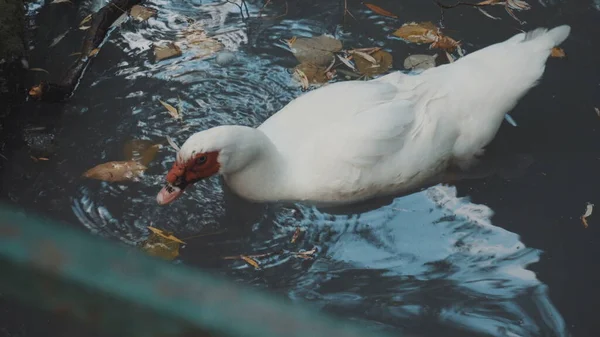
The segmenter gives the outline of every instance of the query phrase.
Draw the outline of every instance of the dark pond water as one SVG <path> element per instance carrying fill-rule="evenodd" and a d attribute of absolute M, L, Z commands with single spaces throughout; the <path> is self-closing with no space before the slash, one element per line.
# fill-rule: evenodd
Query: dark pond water
<path fill-rule="evenodd" d="M 438 185 L 367 209 L 347 208 L 343 213 L 303 206 L 251 205 L 232 196 L 217 178 L 205 181 L 169 207 L 158 207 L 154 199 L 173 160 L 174 150 L 164 146 L 140 182 L 117 184 L 80 179 L 81 172 L 103 162 L 123 159 L 123 145 L 132 139 L 162 140 L 169 134 L 180 144 L 193 132 L 222 124 L 258 125 L 302 92 L 289 70 L 298 62 L 276 43 L 294 36 L 334 35 L 348 47 L 380 46 L 394 55 L 394 69 L 403 70 L 403 60 L 410 54 L 434 54 L 424 46 L 409 44 L 391 36 L 391 32 L 407 21 L 440 21 L 440 8 L 432 1 L 372 1 L 399 16 L 398 20 L 373 14 L 360 1 L 347 1 L 355 18 L 343 17 L 343 0 L 295 1 L 286 1 L 274 0 L 257 19 L 262 2 L 248 2 L 249 20 L 243 20 L 236 4 L 207 1 L 155 1 L 147 3 L 160 10 L 158 16 L 142 24 L 128 21 L 115 29 L 86 73 L 72 99 L 64 104 L 28 102 L 21 107 L 18 125 L 33 129 L 39 143 L 51 138 L 54 147 L 49 161 L 33 162 L 29 155 L 47 155 L 13 140 L 3 150 L 1 200 L 66 222 L 99 236 L 133 245 L 147 238 L 147 225 L 170 230 L 182 237 L 225 230 L 224 234 L 194 239 L 183 248 L 178 262 L 226 275 L 238 282 L 267 290 L 359 322 L 368 327 L 404 336 L 598 336 L 596 309 L 600 303 L 598 268 L 600 221 L 591 216 L 586 230 L 579 220 L 587 202 L 600 204 L 598 189 L 600 166 L 600 118 L 593 109 L 600 106 L 600 74 L 597 69 L 600 4 L 591 0 L 569 1 L 529 1 L 533 9 L 516 14 L 527 23 L 521 26 L 500 7 L 488 10 L 502 20 L 490 20 L 473 8 L 459 7 L 445 11 L 443 22 L 449 35 L 463 42 L 466 53 L 503 40 L 523 29 L 570 24 L 573 33 L 563 46 L 569 58 L 550 59 L 542 83 L 530 92 L 511 114 L 519 126 L 503 125 L 479 174 L 452 185 Z M 51 74 L 31 73 L 31 84 L 43 78 L 58 79 L 78 49 L 82 33 L 74 30 L 52 49 L 49 43 L 105 2 L 89 1 L 76 6 L 30 5 L 32 30 L 30 66 L 47 69 Z M 213 57 L 191 60 L 193 53 L 185 50 L 183 57 L 156 63 L 151 60 L 151 43 L 175 39 L 178 32 L 189 25 L 187 18 L 195 19 L 210 35 L 217 35 L 237 59 L 222 66 Z M 223 256 L 309 249 L 320 249 L 312 261 L 282 255 L 260 259 L 264 269 L 257 271 L 240 261 L 222 260 Z M 158 99 L 175 103 L 180 98 L 188 131 L 166 114 Z M 38 335 L 22 327 L 19 331 L 4 329 L 3 335 Z M 289 241 L 298 225 L 305 233 L 295 244 Z"/>

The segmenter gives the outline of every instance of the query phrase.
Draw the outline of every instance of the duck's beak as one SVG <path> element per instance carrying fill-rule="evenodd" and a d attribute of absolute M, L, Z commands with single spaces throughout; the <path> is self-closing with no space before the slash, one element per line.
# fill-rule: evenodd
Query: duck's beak
<path fill-rule="evenodd" d="M 170 203 L 177 199 L 177 198 L 183 194 L 184 189 L 167 182 L 157 195 L 156 200 L 159 205 L 165 205 Z"/>

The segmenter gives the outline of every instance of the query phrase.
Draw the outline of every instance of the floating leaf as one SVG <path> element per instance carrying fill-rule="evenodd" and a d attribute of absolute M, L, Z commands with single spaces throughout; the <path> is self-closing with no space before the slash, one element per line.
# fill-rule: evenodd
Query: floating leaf
<path fill-rule="evenodd" d="M 309 87 L 309 82 L 308 78 L 304 72 L 300 69 L 299 68 L 295 68 L 294 71 L 294 76 L 301 82 L 303 90 L 304 89 L 308 89 Z"/>
<path fill-rule="evenodd" d="M 51 48 L 58 44 L 70 31 L 71 30 L 68 30 L 66 31 L 55 38 L 54 38 L 52 42 L 49 46 L 49 48 Z"/>
<path fill-rule="evenodd" d="M 528 10 L 532 7 L 526 2 L 521 0 L 506 0 L 506 6 L 511 9 L 520 10 Z"/>
<path fill-rule="evenodd" d="M 347 58 L 339 54 L 336 54 L 337 58 L 348 67 L 352 69 L 352 70 L 356 70 L 356 68 L 354 64 Z"/>
<path fill-rule="evenodd" d="M 372 58 L 376 60 L 375 64 L 365 59 L 358 54 L 355 55 L 355 62 L 358 72 L 364 75 L 371 77 L 375 75 L 384 73 L 389 70 L 393 62 L 393 58 L 391 54 L 383 50 L 379 50 L 370 55 Z"/>
<path fill-rule="evenodd" d="M 155 144 L 148 140 L 133 139 L 133 140 L 127 142 L 124 146 L 124 155 L 126 160 L 132 160 L 137 161 L 143 165 L 147 166 L 156 156 L 160 148 L 160 144 Z"/>
<path fill-rule="evenodd" d="M 79 29 L 82 30 L 87 30 L 92 27 L 90 26 L 80 26 Z"/>
<path fill-rule="evenodd" d="M 317 251 L 317 249 L 315 246 L 314 248 L 308 251 L 298 252 L 294 254 L 297 257 L 305 259 L 312 259 L 314 255 Z"/>
<path fill-rule="evenodd" d="M 589 228 L 588 227 L 587 217 L 591 216 L 593 211 L 594 204 L 592 204 L 588 202 L 587 204 L 586 202 L 586 208 L 585 212 L 581 217 L 582 222 L 585 228 Z"/>
<path fill-rule="evenodd" d="M 334 52 L 339 52 L 342 48 L 342 43 L 333 37 L 325 35 L 308 38 L 301 37 L 297 38 L 295 37 L 287 41 L 287 43 L 297 60 L 301 63 L 310 63 L 321 66 L 327 67 L 334 57 Z"/>
<path fill-rule="evenodd" d="M 173 233 L 156 228 L 155 227 L 147 226 L 147 228 L 153 232 L 153 233 L 166 239 L 172 241 L 177 242 L 181 244 L 185 244 L 185 242 L 184 242 L 173 235 Z"/>
<path fill-rule="evenodd" d="M 398 18 L 398 16 L 388 11 L 383 9 L 380 7 L 370 3 L 365 3 L 365 6 L 369 8 L 372 11 L 380 15 L 393 18 Z"/>
<path fill-rule="evenodd" d="M 52 4 L 67 3 L 71 3 L 71 1 L 69 0 L 55 0 L 50 3 Z"/>
<path fill-rule="evenodd" d="M 135 5 L 131 8 L 130 13 L 131 17 L 139 21 L 144 21 L 157 14 L 157 10 L 139 5 Z"/>
<path fill-rule="evenodd" d="M 224 49 L 224 45 L 220 42 L 213 38 L 208 36 L 200 25 L 199 23 L 195 23 L 178 33 L 183 39 L 179 41 L 184 44 L 189 48 L 196 51 L 197 55 L 193 58 L 198 59 L 208 57 Z"/>
<path fill-rule="evenodd" d="M 180 119 L 182 118 L 177 109 L 171 105 L 161 100 L 158 101 L 166 108 L 168 112 L 172 117 L 176 119 Z"/>
<path fill-rule="evenodd" d="M 84 25 L 92 20 L 93 14 L 91 14 L 87 15 L 80 23 L 79 26 L 83 26 Z"/>
<path fill-rule="evenodd" d="M 419 69 L 423 70 L 435 67 L 435 59 L 437 58 L 437 54 L 433 55 L 428 55 L 414 54 L 416 55 L 411 55 L 407 57 L 404 61 L 404 69 Z"/>
<path fill-rule="evenodd" d="M 88 57 L 93 57 L 97 55 L 100 50 L 99 48 L 96 48 L 91 51 L 90 52 L 88 55 Z"/>
<path fill-rule="evenodd" d="M 169 42 L 162 46 L 155 45 L 154 48 L 154 54 L 157 62 L 162 60 L 181 56 L 182 52 L 180 48 L 176 44 L 172 42 Z"/>
<path fill-rule="evenodd" d="M 493 16 L 486 11 L 482 8 L 481 7 L 477 7 L 477 8 L 481 13 L 489 18 L 496 20 L 500 20 L 501 18 Z"/>
<path fill-rule="evenodd" d="M 300 227 L 297 227 L 294 233 L 290 242 L 293 243 L 295 243 L 298 239 L 300 236 L 302 232 Z"/>
<path fill-rule="evenodd" d="M 366 53 L 360 51 L 354 50 L 352 50 L 348 53 L 358 55 L 364 59 L 372 63 L 373 64 L 377 64 L 377 60 L 370 55 Z"/>
<path fill-rule="evenodd" d="M 566 57 L 566 54 L 562 48 L 558 47 L 553 47 L 551 51 L 551 57 L 559 58 L 563 58 Z"/>
<path fill-rule="evenodd" d="M 600 118 L 600 109 L 596 107 L 594 107 L 595 111 Z"/>
<path fill-rule="evenodd" d="M 460 43 L 447 36 L 443 35 L 440 29 L 430 22 L 423 22 L 419 23 L 413 22 L 404 24 L 392 34 L 412 43 L 430 43 L 432 48 L 438 48 L 446 50 L 451 50 L 460 47 Z"/>
<path fill-rule="evenodd" d="M 180 148 L 174 141 L 171 137 L 167 135 L 166 138 L 170 146 L 178 152 L 180 151 Z"/>
<path fill-rule="evenodd" d="M 241 255 L 240 258 L 244 260 L 247 263 L 252 266 L 256 269 L 260 269 L 259 262 L 250 257 L 245 255 Z"/>
<path fill-rule="evenodd" d="M 98 165 L 84 173 L 83 177 L 111 182 L 134 181 L 140 177 L 147 168 L 147 167 L 135 161 L 113 161 Z"/>
<path fill-rule="evenodd" d="M 147 240 L 141 243 L 141 249 L 149 255 L 158 257 L 162 258 L 166 260 L 172 260 L 179 256 L 179 249 L 182 241 L 172 236 L 172 234 L 149 226 L 148 227 L 152 232 Z M 178 240 L 171 239 L 173 238 Z"/>
<path fill-rule="evenodd" d="M 299 79 L 305 89 L 311 84 L 318 84 L 326 82 L 332 78 L 332 73 L 326 71 L 326 68 L 312 64 L 303 63 L 298 65 L 294 69 L 295 76 Z"/>
<path fill-rule="evenodd" d="M 49 75 L 50 74 L 47 70 L 40 68 L 31 68 L 28 70 L 33 71 L 43 72 Z"/>

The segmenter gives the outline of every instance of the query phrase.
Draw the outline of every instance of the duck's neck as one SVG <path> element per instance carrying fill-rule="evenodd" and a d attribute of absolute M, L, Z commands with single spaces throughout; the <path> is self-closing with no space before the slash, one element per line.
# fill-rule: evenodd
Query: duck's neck
<path fill-rule="evenodd" d="M 287 188 L 286 184 L 289 180 L 285 178 L 287 171 L 285 162 L 278 150 L 271 140 L 260 130 L 248 127 L 237 127 L 236 133 L 237 137 L 236 145 L 229 152 L 222 152 L 221 156 L 227 157 L 226 169 L 221 172 L 227 184 L 234 192 L 247 199 L 258 201 L 285 199 Z"/>

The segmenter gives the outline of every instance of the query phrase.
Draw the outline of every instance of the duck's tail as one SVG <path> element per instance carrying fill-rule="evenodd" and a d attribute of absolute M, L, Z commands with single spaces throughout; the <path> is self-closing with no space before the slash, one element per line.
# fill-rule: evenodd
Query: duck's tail
<path fill-rule="evenodd" d="M 525 33 L 524 37 L 522 42 L 527 42 L 532 41 L 541 42 L 548 46 L 548 48 L 552 48 L 561 44 L 569 35 L 572 28 L 568 25 L 562 25 L 549 30 L 545 28 L 538 28 L 529 32 Z"/>

